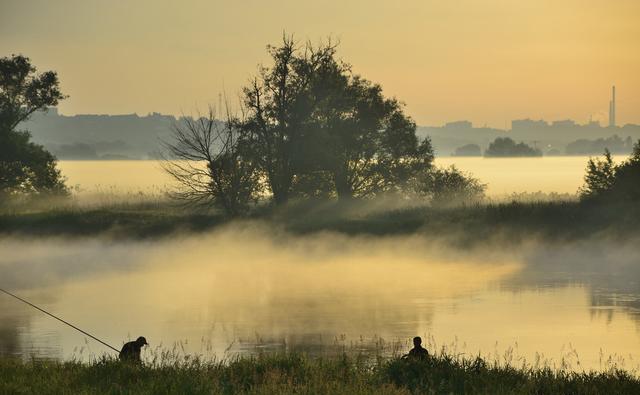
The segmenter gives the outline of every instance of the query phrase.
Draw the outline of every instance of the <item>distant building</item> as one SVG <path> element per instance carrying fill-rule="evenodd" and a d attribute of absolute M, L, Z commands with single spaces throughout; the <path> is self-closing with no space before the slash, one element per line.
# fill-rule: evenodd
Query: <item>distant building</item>
<path fill-rule="evenodd" d="M 473 127 L 472 123 L 468 121 L 464 120 L 462 121 L 458 121 L 446 123 L 443 128 L 450 129 L 459 129 L 457 130 L 466 129 L 472 129 Z"/>
<path fill-rule="evenodd" d="M 549 126 L 547 122 L 543 120 L 538 120 L 525 119 L 521 120 L 513 120 L 511 123 L 512 127 L 512 131 L 516 132 L 519 131 L 527 131 L 534 130 L 545 129 Z"/>
<path fill-rule="evenodd" d="M 553 121 L 551 126 L 554 127 L 574 127 L 577 125 L 576 124 L 573 120 L 567 119 L 568 120 L 563 120 Z"/>

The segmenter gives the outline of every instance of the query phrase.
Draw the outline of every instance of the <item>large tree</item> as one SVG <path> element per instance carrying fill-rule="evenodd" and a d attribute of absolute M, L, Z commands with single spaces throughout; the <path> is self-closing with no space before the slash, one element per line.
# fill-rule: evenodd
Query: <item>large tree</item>
<path fill-rule="evenodd" d="M 244 100 L 249 120 L 245 125 L 245 133 L 254 137 L 256 156 L 265 172 L 276 204 L 285 203 L 296 187 L 326 188 L 328 178 L 332 181 L 334 189 L 340 198 L 369 195 L 400 188 L 420 171 L 430 167 L 433 155 L 429 139 L 419 143 L 415 133 L 415 123 L 404 114 L 402 105 L 397 100 L 384 97 L 380 86 L 352 73 L 351 66 L 336 58 L 336 46 L 330 43 L 314 47 L 310 43 L 298 48 L 291 39 L 285 38 L 280 47 L 268 47 L 273 63 L 272 67 L 262 67 L 250 86 L 244 89 Z M 315 191 L 306 191 L 312 196 Z"/>
<path fill-rule="evenodd" d="M 0 58 L 0 196 L 18 192 L 31 193 L 66 193 L 66 188 L 61 175 L 56 166 L 56 158 L 42 147 L 30 141 L 30 134 L 26 131 L 15 130 L 20 123 L 27 120 L 34 112 L 45 110 L 49 106 L 53 106 L 66 97 L 60 92 L 57 74 L 51 71 L 38 74 L 28 58 L 21 55 L 11 55 L 13 56 Z"/>

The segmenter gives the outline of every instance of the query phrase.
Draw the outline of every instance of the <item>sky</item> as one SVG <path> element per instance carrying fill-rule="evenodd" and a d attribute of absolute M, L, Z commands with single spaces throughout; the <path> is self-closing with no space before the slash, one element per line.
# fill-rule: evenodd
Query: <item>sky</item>
<path fill-rule="evenodd" d="M 612 84 L 617 85 L 617 124 L 640 123 L 640 0 L 429 0 L 365 1 L 327 0 L 314 2 L 297 0 L 174 1 L 154 0 L 60 0 L 54 1 L 0 0 L 0 57 L 18 53 L 29 56 L 39 70 L 56 70 L 63 90 L 70 97 L 59 105 L 60 112 L 67 115 L 87 113 L 116 114 L 157 112 L 177 115 L 218 103 L 218 94 L 223 92 L 235 102 L 242 88 L 255 73 L 259 64 L 269 65 L 265 45 L 279 43 L 285 31 L 301 42 L 332 38 L 340 41 L 339 56 L 352 65 L 355 72 L 382 85 L 385 94 L 405 102 L 407 112 L 421 125 L 437 125 L 466 118 L 478 126 L 506 127 L 512 119 L 528 118 L 554 120 L 571 118 L 584 124 L 591 117 L 606 124 Z"/>

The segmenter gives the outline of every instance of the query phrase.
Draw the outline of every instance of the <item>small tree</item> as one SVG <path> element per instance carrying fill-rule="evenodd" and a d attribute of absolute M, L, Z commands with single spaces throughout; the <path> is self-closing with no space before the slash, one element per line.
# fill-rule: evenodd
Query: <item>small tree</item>
<path fill-rule="evenodd" d="M 604 159 L 594 158 L 590 158 L 587 164 L 586 174 L 584 178 L 585 184 L 579 191 L 582 198 L 591 198 L 599 196 L 611 190 L 615 180 L 616 168 L 609 150 L 605 148 L 604 155 Z"/>
<path fill-rule="evenodd" d="M 16 193 L 67 193 L 63 178 L 56 166 L 56 158 L 41 146 L 30 141 L 30 133 L 16 130 L 20 123 L 27 120 L 34 112 L 45 110 L 49 106 L 54 106 L 65 97 L 59 89 L 57 74 L 52 71 L 36 74 L 36 68 L 31 65 L 29 58 L 19 55 L 0 58 L 0 197 Z"/>
<path fill-rule="evenodd" d="M 597 199 L 607 201 L 632 201 L 636 202 L 640 201 L 640 140 L 633 147 L 633 151 L 629 158 L 618 165 L 614 165 L 610 152 L 605 149 L 604 159 L 590 159 L 588 163 L 585 178 L 585 184 L 580 190 L 581 197 L 584 199 Z"/>
<path fill-rule="evenodd" d="M 251 200 L 256 200 L 261 190 L 260 174 L 248 149 L 250 145 L 241 132 L 240 121 L 228 114 L 226 121 L 217 121 L 211 108 L 206 117 L 201 116 L 197 118 L 183 117 L 173 126 L 173 141 L 162 143 L 168 152 L 162 163 L 163 169 L 177 181 L 178 187 L 169 194 L 176 199 L 193 206 L 215 206 L 224 210 L 227 215 L 236 216 L 245 213 Z"/>

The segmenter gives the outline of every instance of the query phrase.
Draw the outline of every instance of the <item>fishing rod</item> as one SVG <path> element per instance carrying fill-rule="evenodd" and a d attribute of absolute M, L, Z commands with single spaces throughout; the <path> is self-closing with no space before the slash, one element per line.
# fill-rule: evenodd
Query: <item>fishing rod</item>
<path fill-rule="evenodd" d="M 0 292 L 1 291 L 10 296 L 18 300 L 23 302 L 36 309 L 63 323 L 69 326 L 86 335 L 111 349 L 117 353 L 120 353 L 120 350 L 117 349 L 87 332 L 68 322 L 43 309 L 28 301 L 10 292 L 0 288 Z"/>

